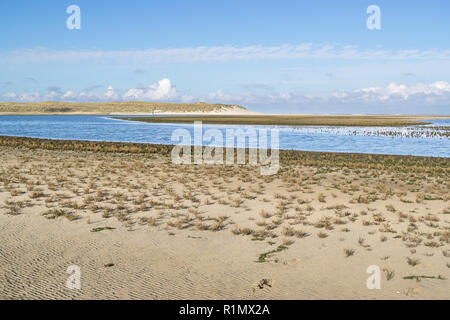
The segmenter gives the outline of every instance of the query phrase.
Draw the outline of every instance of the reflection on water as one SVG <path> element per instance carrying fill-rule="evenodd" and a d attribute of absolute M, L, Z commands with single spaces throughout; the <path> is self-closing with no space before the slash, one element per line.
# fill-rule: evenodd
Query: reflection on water
<path fill-rule="evenodd" d="M 448 126 L 450 126 L 450 120 L 433 120 L 431 125 L 424 127 L 391 128 L 375 127 L 333 127 L 315 126 L 301 127 L 253 126 L 260 128 L 279 128 L 280 149 L 287 149 L 317 151 L 371 153 L 428 156 L 450 157 L 450 140 L 448 134 Z M 126 142 L 141 142 L 163 144 L 171 144 L 171 134 L 177 128 L 184 128 L 190 131 L 193 137 L 193 125 L 181 124 L 157 124 L 111 119 L 105 116 L 81 115 L 68 115 L 66 116 L 0 116 L 0 135 L 19 136 L 56 139 L 109 141 Z M 225 135 L 225 129 L 240 127 L 244 129 L 252 127 L 250 126 L 210 125 L 203 125 L 203 129 L 214 128 L 221 130 Z M 445 134 L 435 134 L 439 131 Z"/>

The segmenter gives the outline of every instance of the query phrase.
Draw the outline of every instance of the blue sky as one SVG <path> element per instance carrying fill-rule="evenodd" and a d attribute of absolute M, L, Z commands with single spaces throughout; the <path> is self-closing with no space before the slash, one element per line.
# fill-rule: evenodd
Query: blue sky
<path fill-rule="evenodd" d="M 381 1 L 377 0 L 329 1 L 233 1 L 132 1 L 60 1 L 0 1 L 0 101 L 96 101 L 137 100 L 186 102 L 201 101 L 241 104 L 257 111 L 292 113 L 450 113 L 450 20 L 448 16 L 450 5 L 449 1 Z M 74 4 L 81 8 L 81 30 L 69 30 L 66 26 L 66 7 Z M 381 11 L 381 30 L 369 30 L 366 26 L 368 5 L 378 5 Z"/>

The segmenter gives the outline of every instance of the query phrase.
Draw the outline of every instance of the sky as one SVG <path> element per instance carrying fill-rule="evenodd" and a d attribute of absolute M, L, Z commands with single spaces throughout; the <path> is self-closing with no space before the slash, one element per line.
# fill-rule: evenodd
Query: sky
<path fill-rule="evenodd" d="M 0 2 L 0 101 L 72 101 L 81 102 L 124 101 L 209 102 L 241 105 L 256 111 L 279 113 L 375 114 L 380 113 L 411 114 L 450 114 L 450 2 L 446 0 L 423 1 L 387 0 L 303 1 L 229 0 L 225 1 L 205 0 L 163 1 L 43 0 L 37 1 L 5 0 Z M 75 12 L 66 9 L 75 4 L 80 10 L 80 29 L 68 29 L 67 22 Z M 367 23 L 374 14 L 366 11 L 371 4 L 379 7 L 379 29 L 369 29 Z"/>

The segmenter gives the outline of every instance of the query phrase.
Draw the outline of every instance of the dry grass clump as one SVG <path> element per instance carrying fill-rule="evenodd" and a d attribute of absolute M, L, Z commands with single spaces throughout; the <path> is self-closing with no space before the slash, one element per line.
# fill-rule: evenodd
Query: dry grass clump
<path fill-rule="evenodd" d="M 356 251 L 354 249 L 348 248 L 349 249 L 344 249 L 345 256 L 348 257 L 352 256 L 354 255 Z"/>
<path fill-rule="evenodd" d="M 30 198 L 33 199 L 39 198 L 44 196 L 44 192 L 43 194 L 42 190 L 37 190 L 33 191 L 30 195 Z"/>
<path fill-rule="evenodd" d="M 243 228 L 240 228 L 236 226 L 236 227 L 231 230 L 232 233 L 236 235 L 250 235 L 254 233 L 255 231 L 252 229 L 247 227 Z"/>
<path fill-rule="evenodd" d="M 310 234 L 301 230 L 298 230 L 294 231 L 295 236 L 299 238 L 303 238 L 309 236 Z"/>
<path fill-rule="evenodd" d="M 387 206 L 386 204 L 386 209 L 390 212 L 396 212 L 396 210 L 393 205 L 389 204 Z"/>
<path fill-rule="evenodd" d="M 259 213 L 261 217 L 267 219 L 271 217 L 271 216 L 268 212 L 263 209 L 261 209 L 260 213 Z"/>
<path fill-rule="evenodd" d="M 322 203 L 325 203 L 326 202 L 326 198 L 324 194 L 322 193 L 321 192 L 318 196 L 318 201 Z"/>
<path fill-rule="evenodd" d="M 6 214 L 11 215 L 18 215 L 22 213 L 21 210 L 23 208 L 31 206 L 31 205 L 30 201 L 16 200 L 18 201 L 10 200 L 6 200 L 3 207 L 7 209 L 7 210 Z"/>
<path fill-rule="evenodd" d="M 359 237 L 358 242 L 358 243 L 360 246 L 364 246 L 365 238 L 361 237 Z"/>
<path fill-rule="evenodd" d="M 239 197 L 234 197 L 236 198 L 232 199 L 232 204 L 233 202 L 234 207 L 238 208 L 243 204 L 244 200 L 240 199 L 242 198 L 238 196 Z"/>
<path fill-rule="evenodd" d="M 328 236 L 328 234 L 324 232 L 320 231 L 321 232 L 317 233 L 317 236 L 322 239 L 325 238 L 329 237 Z"/>
<path fill-rule="evenodd" d="M 291 227 L 283 227 L 282 233 L 284 236 L 288 236 L 291 237 L 295 235 L 295 232 L 293 228 Z"/>
<path fill-rule="evenodd" d="M 211 226 L 211 230 L 216 232 L 224 229 L 225 228 L 225 224 L 221 221 L 219 221 L 217 222 Z"/>
<path fill-rule="evenodd" d="M 327 230 L 333 230 L 334 228 L 330 217 L 324 217 L 322 218 L 313 225 L 317 228 L 324 228 Z"/>
<path fill-rule="evenodd" d="M 425 199 L 425 195 L 422 193 L 418 193 L 416 196 L 416 203 L 423 203 L 424 199 Z"/>
<path fill-rule="evenodd" d="M 54 219 L 60 217 L 64 217 L 71 221 L 79 219 L 79 216 L 73 213 L 63 209 L 52 209 L 54 210 L 49 210 L 43 213 L 42 215 L 47 217 L 47 219 Z"/>
<path fill-rule="evenodd" d="M 295 241 L 291 239 L 287 238 L 285 238 L 282 240 L 282 244 L 286 246 L 288 246 L 292 245 Z"/>
<path fill-rule="evenodd" d="M 420 260 L 416 258 L 407 257 L 406 259 L 408 264 L 408 265 L 413 266 L 415 266 L 419 264 L 420 262 Z"/>
<path fill-rule="evenodd" d="M 254 230 L 250 228 L 246 227 L 245 228 L 241 228 L 240 231 L 241 234 L 244 235 L 250 235 L 254 233 Z"/>
<path fill-rule="evenodd" d="M 386 269 L 387 268 L 383 269 L 384 274 L 385 272 L 386 280 L 388 281 L 392 280 L 395 276 L 395 272 L 394 270 Z"/>

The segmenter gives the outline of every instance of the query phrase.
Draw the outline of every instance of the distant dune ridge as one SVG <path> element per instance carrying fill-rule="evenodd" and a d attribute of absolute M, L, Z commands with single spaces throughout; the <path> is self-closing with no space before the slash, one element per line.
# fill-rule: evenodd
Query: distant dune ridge
<path fill-rule="evenodd" d="M 194 103 L 176 103 L 154 102 L 112 102 L 90 103 L 56 102 L 38 102 L 34 103 L 20 102 L 0 102 L 0 114 L 163 114 L 168 113 L 215 114 L 240 114 L 253 113 L 242 106 L 223 104 L 211 104 L 202 102 Z"/>

